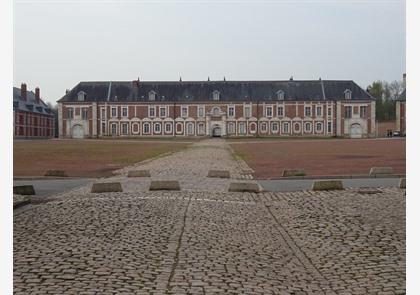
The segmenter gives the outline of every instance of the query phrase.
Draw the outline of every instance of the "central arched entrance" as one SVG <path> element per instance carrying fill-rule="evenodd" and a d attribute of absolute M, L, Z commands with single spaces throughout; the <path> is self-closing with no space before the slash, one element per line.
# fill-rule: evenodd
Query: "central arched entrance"
<path fill-rule="evenodd" d="M 72 138 L 76 138 L 79 139 L 84 138 L 84 134 L 83 127 L 81 125 L 77 124 L 78 125 L 74 125 L 72 129 Z"/>
<path fill-rule="evenodd" d="M 350 128 L 350 138 L 362 138 L 362 128 L 360 124 L 356 123 L 354 124 L 352 124 Z"/>
<path fill-rule="evenodd" d="M 212 130 L 212 137 L 221 137 L 221 127 L 219 125 L 215 125 Z"/>

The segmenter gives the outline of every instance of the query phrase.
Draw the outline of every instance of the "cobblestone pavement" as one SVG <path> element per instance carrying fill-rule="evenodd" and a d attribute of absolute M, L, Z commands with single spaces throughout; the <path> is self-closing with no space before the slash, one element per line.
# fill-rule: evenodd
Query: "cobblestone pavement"
<path fill-rule="evenodd" d="M 405 294 L 405 191 L 395 188 L 383 188 L 371 195 L 352 188 L 342 191 L 318 192 L 304 191 L 288 193 L 229 193 L 219 188 L 212 192 L 211 188 L 221 184 L 197 183 L 203 191 L 192 188 L 177 192 L 149 192 L 144 190 L 116 193 L 90 194 L 87 188 L 80 188 L 63 194 L 52 201 L 32 208 L 14 216 L 14 294 Z M 227 168 L 239 178 L 238 165 L 221 142 L 203 142 L 190 150 L 141 164 L 152 169 L 152 176 L 168 177 L 172 175 L 159 166 L 172 161 L 171 171 L 187 187 L 193 183 L 187 176 L 196 173 L 196 181 L 202 181 L 209 166 L 219 169 Z M 188 152 L 195 158 L 205 157 L 194 165 L 186 162 L 184 168 L 175 158 L 188 159 Z M 211 161 L 203 151 L 210 153 L 222 161 Z M 212 152 L 221 146 L 219 154 Z"/>

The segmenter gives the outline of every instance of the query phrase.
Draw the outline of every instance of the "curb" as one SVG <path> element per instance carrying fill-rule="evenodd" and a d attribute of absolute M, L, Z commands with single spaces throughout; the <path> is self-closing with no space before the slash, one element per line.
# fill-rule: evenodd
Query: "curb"
<path fill-rule="evenodd" d="M 373 176 L 367 175 L 332 175 L 310 176 L 292 176 L 288 177 L 270 178 L 254 178 L 254 180 L 304 180 L 325 179 L 364 179 L 385 178 L 404 178 L 407 176 L 404 174 L 390 174 L 386 175 L 385 174 L 381 175 L 371 175 Z"/>

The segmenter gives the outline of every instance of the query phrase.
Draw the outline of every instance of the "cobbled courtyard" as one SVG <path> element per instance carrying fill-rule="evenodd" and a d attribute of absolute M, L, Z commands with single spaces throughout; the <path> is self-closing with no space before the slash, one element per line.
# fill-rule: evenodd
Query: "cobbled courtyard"
<path fill-rule="evenodd" d="M 14 294 L 405 294 L 405 191 L 397 188 L 381 188 L 375 193 L 367 193 L 356 189 L 322 192 L 305 191 L 289 193 L 233 193 L 227 191 L 230 181 L 253 182 L 249 167 L 234 158 L 228 145 L 222 140 L 206 140 L 195 144 L 189 149 L 120 170 L 115 176 L 100 181 L 121 181 L 124 192 L 92 194 L 89 186 L 56 196 L 55 200 L 14 213 Z M 179 180 L 182 190 L 171 192 L 147 190 L 151 179 Z M 215 179 L 206 177 L 209 169 L 230 170 L 231 179 Z M 127 178 L 127 172 L 133 169 L 149 169 L 152 178 Z"/>

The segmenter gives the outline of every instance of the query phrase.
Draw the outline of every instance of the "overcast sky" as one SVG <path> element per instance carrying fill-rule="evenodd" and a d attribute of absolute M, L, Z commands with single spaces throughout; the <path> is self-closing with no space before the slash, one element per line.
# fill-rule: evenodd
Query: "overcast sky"
<path fill-rule="evenodd" d="M 164 1 L 157 2 L 136 0 L 116 1 L 16 0 L 14 7 L 14 85 L 18 87 L 25 81 L 31 91 L 38 85 L 45 101 L 53 103 L 64 95 L 66 88 L 72 89 L 79 81 L 135 80 L 179 80 L 180 75 L 185 80 L 222 80 L 225 75 L 228 80 L 287 80 L 292 75 L 297 79 L 351 79 L 364 88 L 375 80 L 400 80 L 405 69 L 405 1 L 394 0 L 278 1 L 251 2 L 247 1 L 214 2 Z"/>

